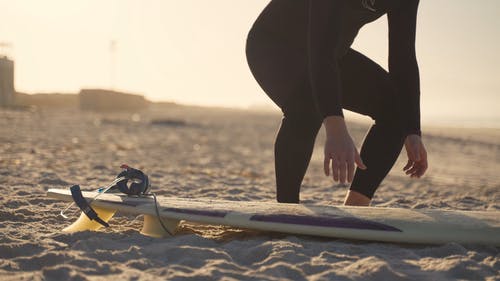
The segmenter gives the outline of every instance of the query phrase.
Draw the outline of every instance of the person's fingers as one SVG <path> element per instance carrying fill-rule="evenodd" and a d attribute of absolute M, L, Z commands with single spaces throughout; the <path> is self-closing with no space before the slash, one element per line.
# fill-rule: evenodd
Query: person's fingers
<path fill-rule="evenodd" d="M 419 161 L 414 164 L 415 168 L 415 171 L 412 171 L 410 176 L 413 177 L 419 178 L 424 174 L 427 169 L 427 157 L 426 152 L 424 147 L 422 145 L 422 148 L 418 150 L 419 154 Z"/>
<path fill-rule="evenodd" d="M 366 165 L 365 165 L 360 156 L 357 150 L 355 152 L 355 159 L 354 157 L 355 162 L 359 168 L 363 170 L 367 169 Z"/>
<path fill-rule="evenodd" d="M 339 179 L 339 160 L 337 158 L 333 158 L 332 161 L 332 172 L 334 181 L 338 181 Z"/>
<path fill-rule="evenodd" d="M 425 148 L 422 143 L 421 147 L 420 154 L 421 155 L 420 168 L 418 175 L 418 177 L 419 177 L 423 176 L 428 168 L 427 152 Z"/>
<path fill-rule="evenodd" d="M 424 172 L 424 170 L 423 169 L 419 169 L 419 170 L 415 175 L 415 177 L 420 178 L 423 176 Z"/>
<path fill-rule="evenodd" d="M 420 164 L 420 168 L 417 175 L 419 177 L 423 176 L 428 168 L 428 165 L 426 161 L 425 162 L 421 161 L 422 163 Z"/>
<path fill-rule="evenodd" d="M 340 160 L 339 171 L 339 178 L 341 183 L 344 184 L 346 180 L 346 162 L 345 158 L 344 158 Z"/>
<path fill-rule="evenodd" d="M 417 164 L 415 164 L 411 169 L 407 171 L 407 175 L 409 175 L 411 179 L 412 178 L 416 177 L 417 174 L 419 170 L 419 168 Z"/>
<path fill-rule="evenodd" d="M 404 168 L 402 169 L 405 171 L 412 167 L 413 163 L 414 162 L 410 159 L 408 159 L 408 161 Z"/>
<path fill-rule="evenodd" d="M 408 168 L 407 166 L 405 170 L 403 170 L 407 173 L 405 174 L 409 174 L 409 171 L 414 167 L 418 164 L 417 163 L 413 161 L 411 161 L 411 162 L 408 166 L 407 164 Z"/>
<path fill-rule="evenodd" d="M 420 178 L 423 174 L 424 173 L 426 168 L 425 167 L 424 162 L 423 164 L 421 160 L 420 162 L 416 163 L 415 164 L 413 168 L 408 171 L 411 171 L 410 176 L 410 177 L 414 178 Z"/>
<path fill-rule="evenodd" d="M 418 168 L 415 164 L 415 166 L 410 169 L 411 170 L 406 171 L 406 174 L 410 176 L 414 174 L 418 171 Z"/>
<path fill-rule="evenodd" d="M 348 161 L 347 164 L 347 180 L 350 184 L 352 182 L 354 174 L 354 167 L 355 169 L 354 162 L 354 157 Z"/>
<path fill-rule="evenodd" d="M 422 166 L 420 164 L 416 165 L 415 173 L 414 171 L 411 175 L 411 177 L 416 177 L 418 178 L 422 170 Z"/>
<path fill-rule="evenodd" d="M 422 175 L 422 168 L 420 167 L 415 173 L 411 175 L 411 177 L 420 178 Z"/>
<path fill-rule="evenodd" d="M 410 169 L 406 171 L 406 174 L 409 175 L 414 174 L 418 169 L 419 168 L 417 164 L 413 165 Z"/>
<path fill-rule="evenodd" d="M 324 160 L 324 172 L 326 176 L 329 176 L 330 172 L 329 165 L 330 165 L 330 161 L 331 159 L 329 155 L 325 155 Z"/>

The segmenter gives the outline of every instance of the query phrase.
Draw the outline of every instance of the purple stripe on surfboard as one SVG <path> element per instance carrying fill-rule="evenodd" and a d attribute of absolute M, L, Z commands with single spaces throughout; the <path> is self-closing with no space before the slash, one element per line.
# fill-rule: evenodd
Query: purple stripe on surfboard
<path fill-rule="evenodd" d="M 221 217 L 221 218 L 226 216 L 227 212 L 222 211 L 210 210 L 199 210 L 175 208 L 164 208 L 161 210 L 168 212 L 172 212 L 186 214 L 197 215 L 215 217 Z"/>
<path fill-rule="evenodd" d="M 253 215 L 250 220 L 254 221 L 279 223 L 301 225 L 329 227 L 345 228 L 371 230 L 402 232 L 400 229 L 380 223 L 351 217 L 340 217 L 336 216 L 328 217 L 318 217 L 303 215 L 274 214 L 273 214 L 269 215 Z"/>

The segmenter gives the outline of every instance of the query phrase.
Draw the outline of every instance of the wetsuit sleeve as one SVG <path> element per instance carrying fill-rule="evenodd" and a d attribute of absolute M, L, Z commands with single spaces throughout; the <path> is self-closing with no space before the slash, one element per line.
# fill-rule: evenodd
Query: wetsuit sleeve
<path fill-rule="evenodd" d="M 416 23 L 418 6 L 419 0 L 406 0 L 401 3 L 399 7 L 388 13 L 389 35 L 389 71 L 391 78 L 395 83 L 397 91 L 400 97 L 401 108 L 404 113 L 404 126 L 406 135 L 413 134 L 421 135 L 420 120 L 420 92 L 419 71 L 415 51 Z"/>
<path fill-rule="evenodd" d="M 312 88 L 312 95 L 319 112 L 322 118 L 329 116 L 343 116 L 341 104 L 341 89 L 338 62 L 338 54 L 337 50 L 340 37 L 340 6 L 342 1 L 336 0 L 309 0 L 308 47 L 308 60 L 309 76 Z"/>

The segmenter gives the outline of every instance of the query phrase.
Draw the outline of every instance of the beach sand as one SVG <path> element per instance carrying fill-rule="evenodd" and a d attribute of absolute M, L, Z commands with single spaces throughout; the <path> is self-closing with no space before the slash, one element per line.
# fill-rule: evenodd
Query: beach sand
<path fill-rule="evenodd" d="M 280 121 L 278 113 L 262 113 L 237 110 L 188 107 L 171 105 L 135 114 L 129 113 L 102 114 L 60 109 L 26 111 L 0 110 L 0 280 L 146 280 L 150 279 L 191 280 L 500 280 L 500 251 L 497 247 L 450 243 L 442 245 L 411 245 L 321 238 L 252 231 L 228 227 L 184 224 L 179 235 L 164 239 L 156 239 L 140 235 L 141 218 L 119 215 L 110 220 L 112 227 L 98 232 L 62 233 L 61 229 L 70 224 L 78 215 L 78 211 L 72 208 L 70 221 L 59 217 L 59 211 L 67 204 L 45 197 L 48 188 L 68 188 L 73 184 L 80 184 L 82 188 L 91 190 L 109 183 L 117 174 L 122 163 L 142 169 L 150 175 L 153 191 L 160 195 L 184 197 L 235 200 L 274 201 L 273 140 Z M 429 155 L 430 167 L 426 176 L 418 180 L 410 179 L 401 171 L 406 161 L 404 151 L 372 201 L 373 206 L 500 211 L 500 129 L 452 129 L 423 127 L 424 139 Z M 348 186 L 335 185 L 322 172 L 322 145 L 325 135 L 321 132 L 302 188 L 301 199 L 306 203 L 341 204 Z M 368 125 L 349 122 L 349 129 L 359 148 Z"/>

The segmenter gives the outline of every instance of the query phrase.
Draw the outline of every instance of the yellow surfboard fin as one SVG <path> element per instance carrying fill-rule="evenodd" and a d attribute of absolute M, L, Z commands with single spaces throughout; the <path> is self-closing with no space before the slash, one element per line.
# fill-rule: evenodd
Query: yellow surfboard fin
<path fill-rule="evenodd" d="M 94 231 L 99 229 L 103 227 L 102 225 L 95 221 L 90 220 L 86 215 L 82 212 L 79 217 L 74 223 L 67 227 L 63 229 L 63 232 L 74 232 L 90 230 Z M 105 209 L 99 207 L 93 206 L 93 208 L 101 219 L 107 222 L 111 219 L 116 212 L 116 210 Z"/>
<path fill-rule="evenodd" d="M 179 224 L 180 220 L 160 218 L 162 220 L 163 226 L 161 224 L 158 217 L 153 215 L 144 215 L 144 222 L 143 227 L 140 233 L 144 235 L 156 238 L 160 238 L 169 237 L 175 233 Z M 162 227 L 165 226 L 166 230 Z"/>

